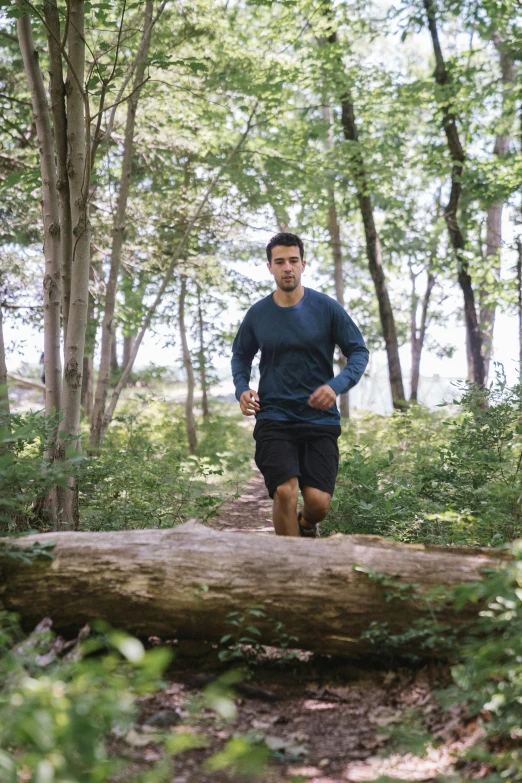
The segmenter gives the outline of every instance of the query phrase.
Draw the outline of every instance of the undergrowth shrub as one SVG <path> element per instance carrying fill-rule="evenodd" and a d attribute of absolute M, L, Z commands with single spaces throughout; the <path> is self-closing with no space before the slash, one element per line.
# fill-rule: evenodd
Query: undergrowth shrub
<path fill-rule="evenodd" d="M 485 762 L 493 772 L 485 778 L 490 783 L 494 781 L 512 783 L 522 782 L 522 540 L 512 544 L 513 562 L 505 568 L 486 577 L 482 583 L 458 587 L 457 602 L 468 600 L 484 602 L 485 607 L 478 620 L 471 629 L 470 636 L 460 653 L 461 662 L 452 668 L 453 686 L 439 694 L 444 704 L 465 703 L 470 717 L 478 717 L 484 733 L 467 754 L 470 759 Z"/>
<path fill-rule="evenodd" d="M 338 480 L 330 514 L 322 529 L 323 534 L 333 532 L 378 534 L 401 541 L 448 545 L 500 545 L 522 534 L 522 386 L 509 388 L 500 372 L 490 390 L 479 390 L 468 384 L 462 386 L 462 398 L 453 401 L 459 412 L 448 415 L 444 410 L 434 413 L 416 405 L 387 417 L 369 415 L 351 423 L 340 441 L 341 460 Z"/>
<path fill-rule="evenodd" d="M 199 442 L 197 455 L 189 455 L 182 406 L 159 401 L 150 395 L 137 395 L 124 403 L 108 431 L 99 453 L 87 454 L 87 430 L 83 434 L 83 454 L 72 450 L 66 463 L 50 461 L 45 455 L 46 446 L 52 436 L 55 422 L 39 412 L 4 416 L 0 422 L 0 532 L 17 534 L 51 529 L 51 522 L 42 501 L 53 486 L 66 484 L 70 477 L 77 478 L 81 529 L 110 530 L 171 526 L 194 516 L 204 521 L 218 513 L 223 502 L 236 494 L 250 472 L 252 445 L 251 431 L 238 425 L 237 412 L 228 406 L 213 405 L 217 412 L 197 420 Z"/>
<path fill-rule="evenodd" d="M 39 412 L 31 412 L 20 414 L 1 414 L 0 423 L 0 533 L 23 533 L 39 526 L 41 522 L 37 514 L 38 503 L 53 486 L 65 484 L 70 476 L 79 470 L 83 459 L 80 454 L 74 457 L 66 464 L 59 462 L 50 462 L 44 455 L 46 445 L 51 437 L 55 426 L 55 421 Z"/>
<path fill-rule="evenodd" d="M 182 407 L 141 395 L 124 404 L 108 431 L 101 451 L 86 462 L 80 481 L 80 509 L 82 529 L 124 529 L 171 526 L 193 517 L 205 520 L 218 513 L 222 503 L 233 495 L 250 471 L 251 447 L 251 432 L 237 425 L 237 416 L 229 415 L 228 409 L 197 419 L 198 439 L 198 455 L 189 455 Z"/>
<path fill-rule="evenodd" d="M 111 732 L 121 735 L 133 726 L 138 712 L 137 696 L 155 691 L 160 683 L 160 677 L 171 657 L 169 649 L 144 650 L 140 641 L 120 632 L 109 630 L 98 637 L 87 639 L 70 659 L 44 660 L 52 650 L 55 637 L 50 630 L 43 630 L 25 640 L 13 615 L 2 613 L 0 617 L 0 779 L 6 783 L 28 780 L 38 783 L 100 783 L 123 771 L 128 764 L 110 754 L 109 741 Z M 132 779 L 151 783 L 166 780 L 168 775 L 145 774 Z"/>

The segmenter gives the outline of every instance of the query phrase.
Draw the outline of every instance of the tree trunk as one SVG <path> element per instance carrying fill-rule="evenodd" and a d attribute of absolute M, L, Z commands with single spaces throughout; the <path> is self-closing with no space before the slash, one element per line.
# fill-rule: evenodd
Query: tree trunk
<path fill-rule="evenodd" d="M 49 52 L 51 109 L 53 121 L 57 174 L 56 185 L 58 197 L 61 247 L 60 245 L 60 263 L 64 349 L 67 341 L 67 329 L 70 305 L 72 250 L 72 227 L 69 182 L 67 172 L 67 121 L 62 59 L 60 18 L 56 0 L 47 0 L 43 5 Z"/>
<path fill-rule="evenodd" d="M 82 409 L 86 418 L 90 419 L 92 415 L 93 405 L 93 356 L 86 353 L 83 359 L 82 386 L 82 399 L 81 403 Z"/>
<path fill-rule="evenodd" d="M 186 276 L 182 274 L 181 281 L 181 286 L 179 298 L 179 325 L 182 347 L 183 363 L 186 371 L 187 379 L 187 394 L 185 406 L 185 416 L 186 428 L 190 454 L 195 454 L 197 447 L 197 439 L 193 408 L 194 404 L 194 395 L 195 383 L 193 366 L 187 339 L 187 335 L 185 323 L 185 304 L 187 288 L 187 283 Z"/>
<path fill-rule="evenodd" d="M 517 277 L 518 311 L 518 327 L 519 349 L 519 378 L 522 383 L 522 239 L 518 238 L 516 242 L 517 246 Z"/>
<path fill-rule="evenodd" d="M 201 288 L 198 284 L 197 291 L 198 323 L 199 343 L 199 367 L 200 381 L 202 396 L 202 412 L 204 417 L 209 416 L 208 397 L 208 385 L 206 367 L 206 353 L 204 341 L 204 324 L 201 300 Z"/>
<path fill-rule="evenodd" d="M 369 191 L 369 185 L 358 139 L 353 106 L 348 96 L 342 97 L 342 122 L 345 139 L 351 143 L 351 158 L 353 175 L 357 191 L 357 197 L 365 231 L 367 256 L 369 269 L 374 285 L 378 302 L 382 330 L 386 349 L 393 405 L 400 409 L 405 401 L 405 397 L 396 327 L 383 266 L 381 247 L 374 218 L 373 207 Z"/>
<path fill-rule="evenodd" d="M 511 96 L 515 79 L 515 68 L 513 60 L 503 49 L 501 36 L 497 32 L 492 35 L 493 41 L 499 52 L 503 92 L 501 125 L 503 131 L 496 136 L 493 154 L 498 157 L 504 157 L 508 154 L 511 136 L 509 130 L 511 124 L 509 120 Z M 487 212 L 486 257 L 489 262 L 488 267 L 495 269 L 499 280 L 501 272 L 500 255 L 502 243 L 502 219 L 503 203 L 499 202 L 488 207 Z M 488 379 L 490 360 L 493 341 L 496 307 L 490 300 L 487 289 L 481 287 L 479 292 L 480 314 L 480 326 L 483 337 L 483 347 L 485 371 L 485 383 Z"/>
<path fill-rule="evenodd" d="M 8 382 L 3 329 L 3 314 L 1 306 L 0 308 L 0 414 L 1 420 L 9 417 L 10 409 L 8 391 Z M 5 422 L 2 422 L 2 427 L 5 427 Z"/>
<path fill-rule="evenodd" d="M 124 367 L 122 375 L 112 394 L 111 399 L 103 420 L 102 436 L 103 436 L 112 418 L 122 390 L 125 386 L 132 369 L 142 341 L 147 331 L 176 268 L 182 252 L 195 224 L 199 218 L 222 174 L 228 165 L 235 157 L 249 134 L 257 108 L 256 102 L 247 122 L 246 129 L 209 184 L 202 199 L 190 220 L 182 237 L 171 259 L 169 266 L 153 301 L 146 313 L 141 325 L 128 360 Z"/>
<path fill-rule="evenodd" d="M 344 294 L 344 286 L 343 263 L 339 223 L 335 198 L 335 189 L 333 181 L 329 181 L 327 185 L 328 213 L 328 229 L 334 265 L 333 273 L 336 297 L 337 301 L 344 309 L 345 305 Z M 334 147 L 333 130 L 333 113 L 331 107 L 324 107 L 324 114 L 325 120 L 328 124 L 328 130 L 325 145 L 327 153 Z M 340 395 L 340 418 L 349 418 L 349 396 L 348 392 Z M 341 372 L 346 364 L 346 359 L 340 352 L 338 362 Z"/>
<path fill-rule="evenodd" d="M 358 202 L 364 228 L 366 243 L 366 251 L 369 270 L 373 281 L 378 302 L 381 325 L 387 357 L 393 407 L 401 409 L 405 402 L 405 397 L 396 327 L 383 266 L 381 247 L 375 223 L 369 183 L 359 142 L 353 103 L 350 96 L 346 91 L 340 97 L 342 126 L 344 138 L 349 144 L 351 175 L 356 188 Z M 337 33 L 334 29 L 326 40 L 330 45 L 337 45 L 338 41 Z M 333 18 L 333 9 L 329 0 L 326 10 L 326 15 Z M 342 59 L 338 57 L 339 68 L 343 69 Z"/>
<path fill-rule="evenodd" d="M 344 294 L 343 263 L 339 225 L 335 200 L 335 192 L 333 187 L 328 187 L 328 229 L 330 237 L 330 241 L 334 263 L 334 278 L 336 297 L 337 301 L 343 308 L 345 307 Z M 340 407 L 339 407 L 341 418 L 349 418 L 349 393 L 340 394 Z M 341 372 L 346 364 L 346 357 L 340 353 L 339 358 L 339 365 Z"/>
<path fill-rule="evenodd" d="M 71 271 L 71 296 L 66 343 L 63 391 L 63 417 L 59 430 L 60 438 L 57 445 L 57 456 L 64 461 L 66 457 L 66 449 L 72 446 L 79 450 L 82 378 L 89 294 L 90 253 L 89 190 L 91 166 L 90 161 L 90 122 L 87 96 L 85 90 L 85 53 L 84 0 L 70 0 L 69 7 L 68 50 L 69 64 L 67 82 L 67 128 L 69 155 L 67 171 L 69 180 L 73 234 L 73 247 Z M 63 529 L 73 529 L 78 524 L 77 489 L 72 479 L 67 486 L 59 487 L 59 518 L 56 527 Z"/>
<path fill-rule="evenodd" d="M 117 350 L 118 346 L 117 339 L 117 334 L 116 329 L 117 328 L 113 327 L 113 337 L 111 343 L 111 350 L 110 367 L 111 371 L 115 373 L 119 371 L 119 366 Z"/>
<path fill-rule="evenodd" d="M 230 616 L 257 627 L 260 643 L 279 645 L 290 637 L 298 637 L 292 646 L 328 654 L 351 656 L 373 649 L 363 635 L 374 621 L 383 625 L 388 634 L 405 634 L 398 651 L 428 655 L 421 647 L 426 636 L 412 633 L 413 620 L 433 620 L 465 633 L 467 620 L 475 618 L 482 606 L 469 603 L 458 613 L 447 603 L 424 598 L 430 590 L 481 581 L 484 569 L 500 568 L 505 561 L 501 553 L 487 550 L 397 544 L 375 536 L 337 536 L 317 541 L 216 531 L 192 521 L 174 529 L 115 532 L 42 534 L 24 537 L 15 543 L 21 547 L 54 542 L 54 559 L 41 558 L 30 565 L 0 556 L 4 577 L 0 591 L 0 608 L 19 614 L 27 626 L 32 626 L 48 615 L 58 631 L 71 632 L 98 618 L 143 637 L 153 635 L 168 639 L 196 638 L 217 641 L 225 634 L 238 632 Z M 264 614 L 246 618 L 252 606 L 262 607 Z M 390 599 L 395 589 L 403 597 Z"/>
<path fill-rule="evenodd" d="M 95 306 L 94 297 L 89 292 L 89 302 L 87 318 L 87 323 L 83 364 L 82 383 L 81 404 L 85 417 L 90 420 L 93 410 L 93 372 L 94 368 L 93 359 L 94 355 L 98 322 L 95 316 Z M 93 276 L 93 270 L 91 264 L 91 280 Z"/>
<path fill-rule="evenodd" d="M 90 445 L 94 447 L 100 446 L 103 430 L 103 422 L 108 392 L 111 355 L 112 331 L 116 300 L 117 287 L 120 270 L 126 220 L 127 203 L 129 195 L 134 151 L 134 139 L 137 110 L 140 92 L 140 86 L 143 82 L 151 37 L 153 2 L 149 0 L 145 6 L 144 31 L 138 54 L 132 93 L 128 100 L 127 115 L 123 149 L 122 171 L 112 235 L 111 263 L 105 298 L 105 307 L 101 330 L 101 355 L 94 404 Z"/>
<path fill-rule="evenodd" d="M 522 384 L 522 239 L 517 238 L 517 284 L 518 292 L 517 290 L 518 298 L 518 376 Z"/>
<path fill-rule="evenodd" d="M 466 242 L 459 221 L 458 213 L 461 194 L 465 155 L 460 139 L 455 114 L 450 108 L 453 104 L 448 97 L 441 103 L 442 119 L 448 147 L 453 163 L 452 167 L 450 196 L 444 212 L 449 236 L 457 261 L 457 278 L 463 294 L 464 304 L 464 314 L 470 353 L 472 358 L 474 382 L 482 386 L 485 382 L 485 369 L 482 340 L 468 261 L 465 254 Z M 446 68 L 438 36 L 435 8 L 432 0 L 423 0 L 436 62 L 435 79 L 438 85 L 447 93 L 450 83 L 449 75 Z"/>
<path fill-rule="evenodd" d="M 123 340 L 123 368 L 130 362 L 132 353 L 134 348 L 135 340 L 135 335 L 124 335 Z"/>
<path fill-rule="evenodd" d="M 418 298 L 416 292 L 416 276 L 412 271 L 412 298 L 411 321 L 411 354 L 412 358 L 411 387 L 410 401 L 418 402 L 418 390 L 420 375 L 420 367 L 427 326 L 427 317 L 430 299 L 432 290 L 435 284 L 435 278 L 431 270 L 431 258 L 427 273 L 427 283 L 422 302 L 420 324 L 417 325 Z"/>
<path fill-rule="evenodd" d="M 53 138 L 45 89 L 37 52 L 34 47 L 30 18 L 25 12 L 17 21 L 18 36 L 26 74 L 31 92 L 32 106 L 38 136 L 42 185 L 42 194 L 44 238 L 45 273 L 43 286 L 44 294 L 44 359 L 46 392 L 45 397 L 45 410 L 47 415 L 56 414 L 61 408 L 60 312 L 61 297 L 60 274 L 60 219 L 57 193 Z"/>
<path fill-rule="evenodd" d="M 348 91 L 344 87 L 339 97 L 341 108 L 341 118 L 343 134 L 348 146 L 350 165 L 350 175 L 355 185 L 359 207 L 364 227 L 368 265 L 373 282 L 378 303 L 381 324 L 387 357 L 392 401 L 394 408 L 402 409 L 406 402 L 402 375 L 396 326 L 384 272 L 381 247 L 374 218 L 373 206 L 370 194 L 371 190 L 360 146 L 352 99 Z M 332 0 L 325 0 L 322 13 L 329 23 L 330 33 L 324 38 L 319 39 L 321 44 L 328 44 L 337 48 L 338 36 L 335 27 L 335 14 Z M 339 73 L 344 73 L 344 65 L 341 55 L 337 52 L 336 57 Z"/>

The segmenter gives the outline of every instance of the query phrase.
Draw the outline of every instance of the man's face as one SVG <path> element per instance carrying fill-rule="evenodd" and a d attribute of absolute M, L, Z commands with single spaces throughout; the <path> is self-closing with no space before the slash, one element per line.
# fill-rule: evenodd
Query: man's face
<path fill-rule="evenodd" d="M 301 260 L 299 247 L 277 245 L 272 248 L 271 252 L 272 262 L 266 265 L 273 276 L 278 287 L 283 291 L 290 292 L 297 288 L 301 281 L 301 276 L 306 264 L 306 260 Z"/>

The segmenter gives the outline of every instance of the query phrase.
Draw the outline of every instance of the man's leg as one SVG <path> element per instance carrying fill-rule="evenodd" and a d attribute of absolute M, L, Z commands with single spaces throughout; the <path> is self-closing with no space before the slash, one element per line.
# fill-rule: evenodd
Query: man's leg
<path fill-rule="evenodd" d="M 299 531 L 297 519 L 298 481 L 297 477 L 293 477 L 278 486 L 273 495 L 273 522 L 276 535 L 287 536 L 299 536 Z"/>
<path fill-rule="evenodd" d="M 303 527 L 312 529 L 327 516 L 330 507 L 331 497 L 329 493 L 313 487 L 303 486 L 302 492 L 304 503 L 300 522 Z"/>

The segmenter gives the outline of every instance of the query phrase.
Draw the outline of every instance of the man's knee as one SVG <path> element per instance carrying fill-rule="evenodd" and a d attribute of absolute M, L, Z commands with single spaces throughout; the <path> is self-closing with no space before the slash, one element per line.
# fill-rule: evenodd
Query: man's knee
<path fill-rule="evenodd" d="M 296 477 L 294 477 L 279 485 L 275 491 L 274 496 L 280 501 L 286 504 L 297 504 L 298 492 L 298 481 Z"/>
<path fill-rule="evenodd" d="M 327 515 L 330 508 L 331 497 L 328 492 L 309 487 L 305 487 L 303 492 L 305 505 L 305 518 L 312 522 L 321 522 Z"/>

